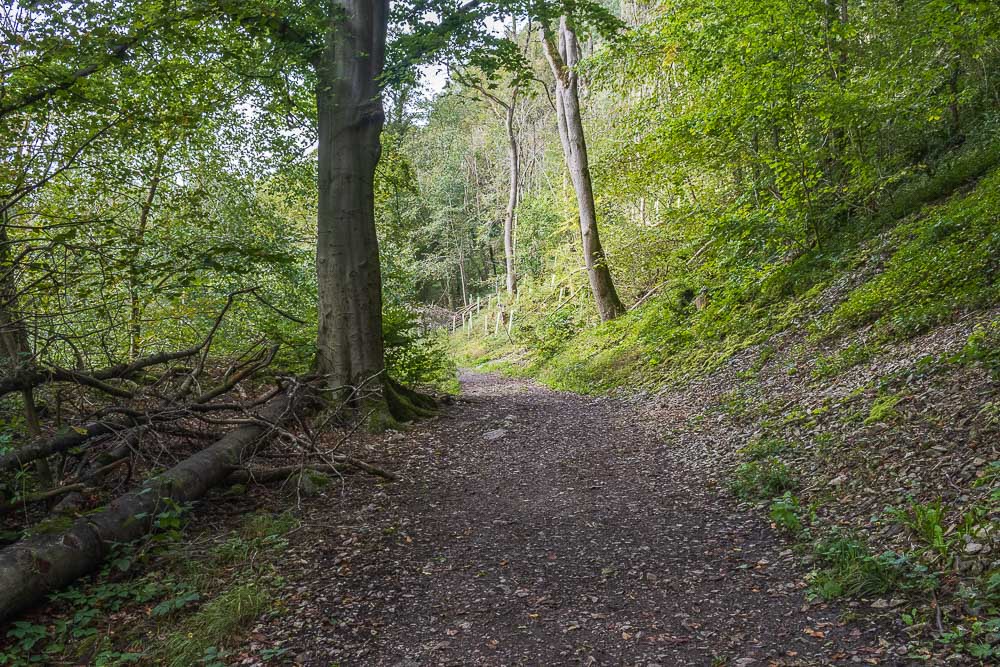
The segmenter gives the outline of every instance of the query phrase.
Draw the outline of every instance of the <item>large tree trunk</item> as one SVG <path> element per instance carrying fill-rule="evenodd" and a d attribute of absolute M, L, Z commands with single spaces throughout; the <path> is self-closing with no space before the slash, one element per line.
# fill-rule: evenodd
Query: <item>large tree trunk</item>
<path fill-rule="evenodd" d="M 504 243 L 506 266 L 506 285 L 508 296 L 513 297 L 517 288 L 517 279 L 515 266 L 514 233 L 515 218 L 518 199 L 520 173 L 519 150 L 516 132 L 514 126 L 514 115 L 516 102 L 519 88 L 515 87 L 512 93 L 510 104 L 506 107 L 505 124 L 508 140 L 508 151 L 510 179 L 508 201 L 504 226 Z"/>
<path fill-rule="evenodd" d="M 80 518 L 63 534 L 41 536 L 20 542 L 0 551 L 0 622 L 51 592 L 98 568 L 116 544 L 128 543 L 143 536 L 153 529 L 157 514 L 171 507 L 170 503 L 183 504 L 200 498 L 211 488 L 226 479 L 242 461 L 243 454 L 273 431 L 268 424 L 281 423 L 297 406 L 294 399 L 284 394 L 273 400 L 261 413 L 261 422 L 240 426 L 206 449 L 183 461 L 164 473 L 147 481 L 138 489 L 116 500 L 103 510 Z"/>
<path fill-rule="evenodd" d="M 384 67 L 389 0 L 337 0 L 329 4 L 329 23 L 324 47 L 316 60 L 318 127 L 318 224 L 317 247 L 318 317 L 317 368 L 330 388 L 336 388 L 359 408 L 370 404 L 371 427 L 378 429 L 390 422 L 430 414 L 435 406 L 433 399 L 408 390 L 386 376 L 382 324 L 382 286 L 374 207 L 374 179 L 381 152 L 380 136 L 385 119 L 379 80 Z"/>
<path fill-rule="evenodd" d="M 563 16 L 556 33 L 547 25 L 543 25 L 543 46 L 556 82 L 556 102 L 558 127 L 567 166 L 576 195 L 579 213 L 582 247 L 592 293 L 602 320 L 607 321 L 624 313 L 625 309 L 616 291 L 598 233 L 596 212 L 586 144 L 579 101 L 578 78 L 575 68 L 579 60 L 579 48 L 576 36 Z"/>
<path fill-rule="evenodd" d="M 331 387 L 356 387 L 381 375 L 385 369 L 382 331 L 382 301 L 379 253 L 374 214 L 374 178 L 381 151 L 380 134 L 385 120 L 378 78 L 383 71 L 389 0 L 342 0 L 331 3 L 326 45 L 317 59 L 318 153 L 318 241 L 317 245 L 318 311 L 318 369 Z"/>

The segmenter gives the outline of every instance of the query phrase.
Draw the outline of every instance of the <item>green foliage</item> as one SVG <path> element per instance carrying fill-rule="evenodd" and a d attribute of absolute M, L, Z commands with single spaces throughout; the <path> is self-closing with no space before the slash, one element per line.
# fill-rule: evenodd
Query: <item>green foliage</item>
<path fill-rule="evenodd" d="M 927 571 L 926 567 L 915 562 L 907 556 L 888 551 L 877 556 L 872 555 L 867 545 L 857 536 L 835 533 L 816 544 L 815 551 L 824 566 L 810 574 L 809 581 L 811 595 L 828 600 L 846 595 L 850 596 L 859 595 L 866 596 L 881 595 L 898 590 L 931 590 L 937 585 L 936 578 Z"/>
<path fill-rule="evenodd" d="M 644 302 L 615 323 L 598 323 L 583 277 L 573 275 L 579 262 L 572 202 L 556 168 L 528 182 L 519 214 L 520 304 L 526 301 L 515 334 L 520 369 L 558 388 L 597 393 L 625 385 L 653 389 L 708 373 L 741 351 L 803 322 L 821 336 L 841 335 L 874 323 L 872 335 L 816 362 L 812 376 L 821 381 L 875 357 L 887 339 L 911 336 L 971 310 L 997 303 L 998 228 L 997 113 L 981 63 L 1000 62 L 1000 50 L 982 36 L 1000 34 L 1000 14 L 981 3 L 963 3 L 963 14 L 945 17 L 928 1 L 905 10 L 886 0 L 851 8 L 845 24 L 824 5 L 687 0 L 660 5 L 621 40 L 587 58 L 580 69 L 592 79 L 590 142 L 602 237 L 617 285 L 626 300 Z M 449 117 L 433 117 L 422 135 L 453 138 L 474 117 L 451 101 Z M 485 342 L 485 356 L 511 355 L 506 341 Z M 479 135 L 465 145 L 478 158 Z M 747 379 L 760 372 L 762 361 L 744 372 Z M 542 153 L 559 150 L 552 135 Z M 692 302 L 702 292 L 707 298 L 699 309 Z M 562 289 L 578 295 L 559 303 Z M 522 129 L 537 127 L 526 113 Z"/>
<path fill-rule="evenodd" d="M 776 456 L 786 452 L 793 448 L 793 444 L 785 440 L 778 438 L 771 438 L 765 437 L 753 441 L 736 451 L 753 461 L 758 461 Z"/>
<path fill-rule="evenodd" d="M 298 520 L 288 512 L 276 515 L 259 513 L 247 517 L 241 530 L 213 548 L 211 554 L 220 566 L 236 566 L 251 562 L 260 554 L 270 551 L 279 551 L 288 543 L 282 536 L 298 525 Z"/>
<path fill-rule="evenodd" d="M 772 498 L 794 489 L 798 484 L 786 465 L 778 458 L 772 456 L 741 464 L 733 471 L 729 483 L 729 490 L 738 497 L 745 500 L 762 500 Z"/>
<path fill-rule="evenodd" d="M 386 366 L 391 377 L 406 385 L 427 385 L 440 389 L 452 388 L 455 377 L 455 366 L 448 349 L 447 335 L 441 330 L 425 330 L 414 310 L 401 306 L 384 308 L 383 325 Z"/>
<path fill-rule="evenodd" d="M 227 653 L 224 649 L 238 634 L 268 609 L 272 598 L 268 588 L 260 583 L 253 582 L 233 586 L 205 604 L 183 624 L 179 630 L 170 634 L 156 652 L 158 661 L 171 667 L 186 667 L 197 664 L 214 665 L 224 665 Z"/>
<path fill-rule="evenodd" d="M 52 624 L 36 625 L 22 621 L 16 621 L 6 635 L 12 642 L 11 650 L 0 654 L 0 665 L 50 664 L 66 657 L 80 659 L 90 645 L 97 645 L 97 664 L 123 664 L 136 661 L 141 657 L 140 653 L 102 650 L 102 619 L 137 604 L 147 604 L 160 599 L 150 610 L 151 616 L 163 619 L 183 610 L 199 600 L 199 595 L 188 582 L 158 573 L 152 573 L 134 578 L 127 577 L 131 567 L 131 558 L 122 553 L 109 561 L 101 573 L 101 578 L 95 583 L 78 585 L 52 595 L 51 600 L 61 608 L 62 612 Z"/>
<path fill-rule="evenodd" d="M 812 373 L 812 377 L 817 380 L 831 378 L 858 364 L 866 362 L 879 353 L 880 347 L 875 345 L 853 342 L 844 348 L 829 355 L 821 355 L 816 358 Z"/>
<path fill-rule="evenodd" d="M 842 331 L 846 328 L 875 322 L 878 330 L 887 336 L 902 338 L 921 333 L 965 310 L 983 306 L 998 300 L 997 279 L 1000 268 L 996 260 L 1000 253 L 1000 220 L 996 211 L 1000 205 L 1000 171 L 993 171 L 979 183 L 974 195 L 959 195 L 942 204 L 933 206 L 911 221 L 901 225 L 892 232 L 890 242 L 895 248 L 882 273 L 852 292 L 831 314 L 826 325 L 828 331 Z"/>
<path fill-rule="evenodd" d="M 913 503 L 905 511 L 895 510 L 890 513 L 924 542 L 925 548 L 943 560 L 947 565 L 952 541 L 945 538 L 945 532 L 947 528 L 945 524 L 945 511 L 940 500 L 928 503 Z"/>
<path fill-rule="evenodd" d="M 977 326 L 967 339 L 961 351 L 954 357 L 953 361 L 960 364 L 980 366 L 988 372 L 994 380 L 1000 380 L 1000 321 L 994 321 L 986 325 Z"/>
<path fill-rule="evenodd" d="M 773 523 L 780 529 L 793 534 L 798 534 L 803 529 L 803 523 L 800 516 L 801 510 L 800 505 L 798 500 L 790 491 L 786 491 L 782 496 L 772 500 L 770 507 L 770 517 Z"/>
<path fill-rule="evenodd" d="M 889 420 L 897 414 L 895 407 L 902 399 L 899 395 L 885 395 L 876 397 L 871 406 L 868 415 L 864 420 L 864 424 L 873 424 Z"/>
<path fill-rule="evenodd" d="M 536 351 L 540 359 L 548 358 L 558 352 L 579 329 L 579 322 L 574 311 L 570 309 L 565 309 L 552 312 L 531 320 L 528 325 L 519 327 L 519 333 L 518 340 L 522 341 Z"/>

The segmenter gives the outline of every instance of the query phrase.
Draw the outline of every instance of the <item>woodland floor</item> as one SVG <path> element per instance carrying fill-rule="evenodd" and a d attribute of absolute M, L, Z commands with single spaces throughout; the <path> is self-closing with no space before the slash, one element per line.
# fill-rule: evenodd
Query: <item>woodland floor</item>
<path fill-rule="evenodd" d="M 740 508 L 712 481 L 711 472 L 693 462 L 698 445 L 687 451 L 685 437 L 657 438 L 634 403 L 548 391 L 533 382 L 492 375 L 462 373 L 462 396 L 441 416 L 381 442 L 378 459 L 392 463 L 403 479 L 391 485 L 357 477 L 302 505 L 302 526 L 289 536 L 280 613 L 263 620 L 252 630 L 244 656 L 263 646 L 285 647 L 284 660 L 311 665 L 745 665 L 907 664 L 893 653 L 900 641 L 892 627 L 854 619 L 849 608 L 805 599 L 804 567 L 790 546 L 758 516 Z"/>

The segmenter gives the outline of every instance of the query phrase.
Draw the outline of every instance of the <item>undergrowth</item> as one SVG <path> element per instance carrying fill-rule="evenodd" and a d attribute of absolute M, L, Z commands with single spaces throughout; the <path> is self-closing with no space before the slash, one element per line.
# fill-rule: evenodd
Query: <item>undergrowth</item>
<path fill-rule="evenodd" d="M 280 614 L 280 604 L 274 601 L 273 591 L 281 584 L 277 559 L 287 544 L 284 535 L 299 524 L 291 514 L 258 513 L 247 516 L 240 528 L 221 537 L 207 550 L 196 548 L 186 537 L 181 524 L 183 510 L 177 508 L 167 511 L 157 520 L 162 529 L 147 541 L 120 547 L 96 578 L 52 595 L 54 618 L 16 621 L 6 633 L 6 647 L 0 651 L 0 665 L 18 666 L 36 664 L 89 664 L 104 666 L 138 663 L 186 667 L 190 665 L 209 665 L 217 667 L 227 664 L 228 650 L 235 645 L 250 624 L 269 611 Z M 267 654 L 274 658 L 282 649 L 270 649 Z"/>
<path fill-rule="evenodd" d="M 514 374 L 534 376 L 551 387 L 590 394 L 607 393 L 623 386 L 653 390 L 709 374 L 738 353 L 757 346 L 763 351 L 743 379 L 752 380 L 773 353 L 772 336 L 786 330 L 806 330 L 812 342 L 849 335 L 863 326 L 873 329 L 864 341 L 853 341 L 830 355 L 817 354 L 812 370 L 813 380 L 826 380 L 880 355 L 886 344 L 918 335 L 965 312 L 1000 303 L 1000 170 L 989 171 L 975 182 L 985 163 L 954 161 L 954 179 L 944 174 L 916 184 L 866 221 L 862 220 L 815 247 L 780 257 L 764 242 L 761 251 L 741 254 L 727 248 L 725 239 L 695 238 L 689 247 L 711 247 L 694 265 L 665 280 L 644 303 L 614 321 L 597 323 L 583 276 L 577 275 L 578 289 L 560 302 L 561 288 L 539 286 L 519 293 L 511 336 L 475 325 L 452 336 L 452 350 L 460 363 Z M 988 329 L 970 342 L 966 358 L 998 372 L 995 329 Z M 850 274 L 864 277 L 845 292 L 838 287 Z M 705 288 L 705 299 L 698 303 L 692 297 L 699 286 Z M 975 183 L 973 190 L 948 191 L 945 186 L 962 187 Z M 494 318 L 492 309 L 480 317 Z"/>

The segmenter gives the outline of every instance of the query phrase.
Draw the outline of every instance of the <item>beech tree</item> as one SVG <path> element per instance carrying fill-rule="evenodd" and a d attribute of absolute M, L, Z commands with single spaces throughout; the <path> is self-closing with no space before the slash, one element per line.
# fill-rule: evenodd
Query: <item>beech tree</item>
<path fill-rule="evenodd" d="M 329 4 L 329 28 L 316 63 L 316 89 L 318 141 L 318 172 L 317 269 L 319 304 L 317 369 L 328 377 L 331 386 L 361 386 L 383 374 L 381 275 L 374 214 L 374 176 L 381 152 L 380 135 L 385 120 L 378 80 L 384 69 L 389 0 L 350 0 Z"/>
<path fill-rule="evenodd" d="M 576 69 L 580 56 L 578 40 L 569 17 L 561 15 L 556 26 L 546 18 L 541 19 L 544 50 L 555 80 L 555 98 L 558 128 L 564 155 L 577 200 L 582 250 L 592 294 L 602 320 L 607 321 L 626 312 L 616 290 L 599 235 L 591 174 L 579 98 L 579 75 Z"/>

